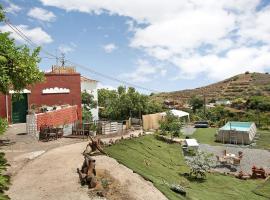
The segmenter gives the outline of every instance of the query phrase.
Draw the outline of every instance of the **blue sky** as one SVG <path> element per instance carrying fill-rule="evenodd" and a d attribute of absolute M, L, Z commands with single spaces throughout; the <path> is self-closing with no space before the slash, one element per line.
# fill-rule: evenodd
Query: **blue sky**
<path fill-rule="evenodd" d="M 160 91 L 172 91 L 189 88 L 194 88 L 225 79 L 233 75 L 247 71 L 254 71 L 265 72 L 270 70 L 270 1 L 248 0 L 222 0 L 218 1 L 210 0 L 199 1 L 191 0 L 170 0 L 166 1 L 156 0 L 145 1 L 141 0 L 134 1 L 128 0 L 79 0 L 75 1 L 53 0 L 28 1 L 18 0 L 12 1 L 0 0 L 6 9 L 8 18 L 30 38 L 48 51 L 54 54 L 64 52 L 68 59 L 93 69 L 104 74 L 144 87 Z M 86 76 L 100 81 L 100 87 L 108 86 L 117 87 L 119 83 L 103 78 L 77 66 L 77 71 Z M 55 61 L 42 53 L 41 69 L 48 70 Z M 5 31 L 10 31 L 8 27 L 2 24 L 0 30 Z M 12 35 L 20 44 L 22 40 L 14 34 Z"/>

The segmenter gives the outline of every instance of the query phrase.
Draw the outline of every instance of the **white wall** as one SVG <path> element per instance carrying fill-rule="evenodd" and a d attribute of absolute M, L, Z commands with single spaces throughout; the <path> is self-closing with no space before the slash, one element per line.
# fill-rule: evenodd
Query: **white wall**
<path fill-rule="evenodd" d="M 98 102 L 97 84 L 97 82 L 95 81 L 90 82 L 88 81 L 81 81 L 81 90 L 82 92 L 86 90 L 87 93 L 88 91 L 88 93 L 93 95 L 94 96 L 94 100 Z M 96 120 L 100 119 L 98 117 L 98 105 L 97 108 L 92 109 L 91 111 L 93 116 L 93 120 Z"/>

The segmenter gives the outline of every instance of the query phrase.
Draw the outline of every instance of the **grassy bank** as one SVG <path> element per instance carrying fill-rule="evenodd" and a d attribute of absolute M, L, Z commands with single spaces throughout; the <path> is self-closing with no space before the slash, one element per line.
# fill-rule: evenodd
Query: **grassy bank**
<path fill-rule="evenodd" d="M 171 200 L 182 199 L 201 199 L 203 200 L 207 199 L 212 200 L 218 199 L 222 200 L 233 199 L 240 199 L 259 200 L 267 199 L 252 192 L 262 181 L 253 181 L 255 180 L 243 181 L 232 177 L 216 174 L 209 174 L 206 181 L 200 182 L 190 180 L 182 175 L 184 173 L 189 172 L 188 168 L 184 162 L 184 158 L 181 151 L 181 147 L 177 144 L 168 144 L 162 141 L 157 140 L 154 136 L 146 136 L 134 139 L 122 141 L 115 145 L 106 148 L 106 152 L 112 157 L 116 159 L 121 163 L 152 182 L 155 186 Z M 171 184 L 175 183 L 184 186 L 187 191 L 187 197 L 185 198 L 173 192 L 169 188 L 164 182 Z"/>
<path fill-rule="evenodd" d="M 256 194 L 263 196 L 269 199 L 270 199 L 270 178 L 268 178 L 268 180 L 262 184 L 257 187 L 254 191 Z"/>

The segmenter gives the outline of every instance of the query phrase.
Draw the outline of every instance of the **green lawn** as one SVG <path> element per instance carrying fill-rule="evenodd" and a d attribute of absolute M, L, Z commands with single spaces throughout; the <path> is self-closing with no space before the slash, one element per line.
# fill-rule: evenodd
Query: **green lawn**
<path fill-rule="evenodd" d="M 214 145 L 221 145 L 221 143 L 215 142 L 215 135 L 218 129 L 216 128 L 199 128 L 193 133 L 194 134 L 189 137 L 191 138 L 195 138 L 200 143 Z"/>
<path fill-rule="evenodd" d="M 222 143 L 216 142 L 215 141 L 215 133 L 216 133 L 218 129 L 216 128 L 198 128 L 190 137 L 190 138 L 194 138 L 198 140 L 199 143 L 214 145 L 222 145 Z M 270 149 L 270 131 L 267 131 L 259 130 L 257 131 L 260 135 L 258 141 L 256 141 L 256 146 L 254 146 L 254 148 L 263 149 Z"/>
<path fill-rule="evenodd" d="M 270 180 L 268 177 L 268 180 L 264 183 L 257 187 L 254 191 L 256 194 L 266 197 L 269 199 L 270 199 Z"/>
<path fill-rule="evenodd" d="M 258 132 L 260 135 L 258 141 L 256 141 L 256 146 L 254 148 L 266 149 L 270 149 L 270 133 L 269 129 L 268 131 L 259 130 Z"/>
<path fill-rule="evenodd" d="M 153 135 L 149 135 L 143 137 L 122 141 L 117 144 L 106 148 L 105 151 L 112 157 L 118 160 L 118 161 L 152 182 L 156 187 L 170 199 L 192 199 L 203 200 L 207 199 L 212 200 L 221 199 L 219 200 L 235 199 L 240 200 L 238 199 L 260 200 L 267 199 L 252 192 L 262 182 L 261 180 L 253 181 L 255 180 L 243 181 L 232 177 L 216 174 L 209 174 L 205 182 L 190 181 L 180 174 L 182 174 L 189 171 L 184 161 L 184 158 L 182 154 L 180 144 L 169 144 L 156 139 Z M 173 192 L 169 188 L 164 182 L 171 184 L 175 183 L 184 186 L 187 191 L 187 197 L 185 198 Z"/>

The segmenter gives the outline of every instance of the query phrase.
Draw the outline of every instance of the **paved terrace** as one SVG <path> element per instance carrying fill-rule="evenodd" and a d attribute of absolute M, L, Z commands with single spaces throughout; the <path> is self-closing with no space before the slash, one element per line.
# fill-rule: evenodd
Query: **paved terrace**
<path fill-rule="evenodd" d="M 262 167 L 266 169 L 270 170 L 270 151 L 266 150 L 257 149 L 243 148 L 235 146 L 211 146 L 207 144 L 200 144 L 200 145 L 199 149 L 206 152 L 210 153 L 214 153 L 215 162 L 216 160 L 215 154 L 216 155 L 222 156 L 223 151 L 226 149 L 227 153 L 232 153 L 238 156 L 238 152 L 241 151 L 243 152 L 243 158 L 241 162 L 240 166 L 236 167 L 233 166 L 232 168 L 224 166 L 217 167 L 216 170 L 217 170 L 221 172 L 234 172 L 235 170 L 239 171 L 243 171 L 247 173 L 251 173 L 251 169 L 253 165 L 257 166 L 258 167 Z"/>

